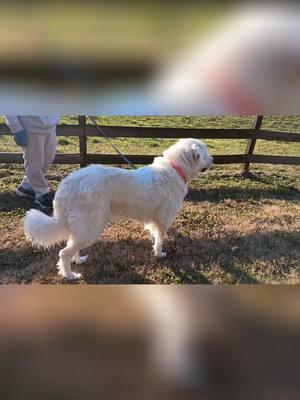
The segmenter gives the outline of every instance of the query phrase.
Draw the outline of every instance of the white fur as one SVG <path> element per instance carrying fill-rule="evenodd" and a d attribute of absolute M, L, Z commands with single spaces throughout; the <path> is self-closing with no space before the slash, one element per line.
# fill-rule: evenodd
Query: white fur
<path fill-rule="evenodd" d="M 26 236 L 35 244 L 46 247 L 67 239 L 67 246 L 59 252 L 58 268 L 61 275 L 68 279 L 77 279 L 81 276 L 71 271 L 71 262 L 81 263 L 85 261 L 86 257 L 79 257 L 79 251 L 98 240 L 109 222 L 116 219 L 133 219 L 144 224 L 154 241 L 153 250 L 156 257 L 164 257 L 162 250 L 163 239 L 181 207 L 182 203 L 187 191 L 186 184 L 171 165 L 170 161 L 176 162 L 183 170 L 188 180 L 195 178 L 204 169 L 209 168 L 212 164 L 212 158 L 208 153 L 207 147 L 201 141 L 193 139 L 181 139 L 163 153 L 162 157 L 155 158 L 153 164 L 134 170 L 128 170 L 117 168 L 94 165 L 84 168 L 72 173 L 63 180 L 57 191 L 54 202 L 54 217 L 49 217 L 36 210 L 30 210 L 25 217 L 24 227 Z"/>
<path fill-rule="evenodd" d="M 24 223 L 24 228 L 27 239 L 37 238 L 32 240 L 39 245 L 47 248 L 56 243 L 67 239 L 69 235 L 69 231 L 63 220 L 59 220 L 58 218 L 54 217 L 50 217 L 39 211 L 35 209 L 31 209 L 31 210 L 27 212 L 26 217 Z"/>

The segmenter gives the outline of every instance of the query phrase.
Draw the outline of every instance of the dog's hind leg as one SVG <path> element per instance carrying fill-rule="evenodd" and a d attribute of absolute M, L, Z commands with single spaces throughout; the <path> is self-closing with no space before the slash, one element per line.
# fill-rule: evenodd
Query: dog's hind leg
<path fill-rule="evenodd" d="M 82 256 L 81 257 L 78 251 L 72 258 L 72 262 L 74 262 L 79 265 L 80 264 L 84 263 L 88 258 L 89 257 L 88 255 Z"/>
<path fill-rule="evenodd" d="M 77 264 L 80 264 L 87 260 L 88 256 L 80 257 L 79 252 L 83 249 L 87 247 L 98 239 L 99 236 L 95 233 L 93 237 L 91 235 L 87 238 L 80 237 L 78 234 L 72 233 L 69 239 L 65 248 L 58 253 L 60 258 L 58 264 L 59 274 L 69 280 L 73 280 L 81 278 L 81 273 L 76 273 L 71 270 L 71 263 L 74 262 Z"/>
<path fill-rule="evenodd" d="M 82 275 L 71 271 L 71 264 L 74 260 L 77 264 L 84 262 L 87 258 L 87 256 L 81 257 L 79 255 L 80 250 L 84 249 L 99 239 L 107 224 L 110 215 L 108 211 L 104 212 L 104 208 L 101 211 L 97 210 L 94 212 L 90 212 L 87 214 L 82 214 L 80 219 L 77 218 L 78 213 L 76 213 L 76 220 L 74 221 L 70 220 L 69 224 L 71 233 L 66 247 L 59 253 L 60 259 L 58 264 L 59 274 L 70 280 L 79 279 Z"/>
<path fill-rule="evenodd" d="M 59 252 L 59 257 L 60 257 L 59 261 L 57 265 L 59 270 L 59 274 L 69 280 L 75 280 L 81 278 L 81 274 L 80 273 L 76 273 L 71 270 L 71 266 L 72 258 L 73 258 L 75 254 L 79 252 L 79 250 L 83 248 L 82 243 L 75 241 L 71 238 L 68 241 L 67 246 Z"/>

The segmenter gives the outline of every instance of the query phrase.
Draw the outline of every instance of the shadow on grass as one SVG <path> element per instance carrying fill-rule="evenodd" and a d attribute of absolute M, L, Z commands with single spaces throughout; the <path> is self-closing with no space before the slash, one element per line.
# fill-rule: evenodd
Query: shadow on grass
<path fill-rule="evenodd" d="M 35 282 L 48 284 L 50 283 L 75 284 L 83 281 L 78 281 L 70 282 L 59 277 L 56 265 L 59 257 L 58 253 L 65 245 L 57 245 L 50 249 L 38 249 L 34 248 L 28 243 L 25 247 L 4 249 L 0 249 L 0 284 L 7 283 L 28 283 Z M 109 251 L 106 255 L 106 247 L 104 243 L 98 243 L 85 251 L 89 256 L 88 261 L 82 265 L 72 265 L 72 270 L 82 273 L 84 281 L 91 284 L 96 283 L 110 284 L 111 283 L 130 284 L 137 283 L 141 284 L 154 283 L 134 270 L 126 259 L 116 260 L 113 263 L 109 258 Z M 99 258 L 95 257 L 95 251 L 99 257 L 99 245 L 100 251 L 104 256 Z M 114 247 L 113 251 L 117 252 L 117 248 Z"/>
<path fill-rule="evenodd" d="M 19 197 L 13 192 L 0 192 L 0 212 L 5 212 L 14 211 L 22 209 L 27 210 L 33 207 L 33 200 L 27 198 L 23 198 Z"/>
<path fill-rule="evenodd" d="M 22 210 L 26 211 L 32 208 L 33 208 L 33 199 L 21 197 L 17 196 L 14 192 L 0 192 L 0 212 L 7 212 L 11 211 Z M 50 190 L 50 195 L 53 199 L 54 197 L 55 192 L 51 191 Z"/>
<path fill-rule="evenodd" d="M 50 250 L 39 250 L 33 247 L 28 243 L 23 247 L 18 248 L 0 249 L 0 284 L 7 283 L 31 283 L 37 279 L 50 274 L 56 270 L 55 254 L 59 251 L 57 247 Z"/>
<path fill-rule="evenodd" d="M 203 239 L 192 239 L 187 236 L 182 236 L 179 232 L 175 236 L 175 243 L 178 243 L 175 257 L 182 265 L 185 259 L 186 265 L 188 258 L 196 264 L 198 264 L 197 271 L 209 273 L 214 267 L 218 271 L 214 274 L 217 279 L 219 274 L 222 278 L 222 271 L 230 277 L 230 283 L 234 283 L 253 284 L 262 282 L 252 273 L 250 275 L 246 267 L 254 265 L 258 262 L 263 262 L 266 264 L 263 272 L 267 278 L 272 278 L 267 274 L 271 274 L 274 264 L 279 263 L 282 275 L 284 276 L 289 264 L 293 264 L 296 258 L 300 256 L 298 249 L 300 240 L 299 232 L 294 231 L 290 232 L 255 232 L 241 236 L 231 236 L 215 239 L 209 239 L 204 237 Z M 186 281 L 182 283 L 190 283 Z"/>
<path fill-rule="evenodd" d="M 239 201 L 254 200 L 262 200 L 266 199 L 273 200 L 300 200 L 300 192 L 295 187 L 272 189 L 246 188 L 235 187 L 237 188 L 223 188 L 219 189 L 215 188 L 209 189 L 190 189 L 185 199 L 187 201 L 193 202 L 206 201 L 214 203 L 221 201 L 225 199 L 231 199 Z"/>
<path fill-rule="evenodd" d="M 116 241 L 105 240 L 96 243 L 84 252 L 90 256 L 85 264 L 73 266 L 74 271 L 82 273 L 84 282 L 92 284 L 141 284 L 152 283 L 209 284 L 213 283 L 228 284 L 254 284 L 270 281 L 284 280 L 289 273 L 289 265 L 295 266 L 295 259 L 300 256 L 297 250 L 299 243 L 299 232 L 293 232 L 286 233 L 276 232 L 264 233 L 257 232 L 239 237 L 227 237 L 216 239 L 195 239 L 179 234 L 171 235 L 165 243 L 165 249 L 168 255 L 167 259 L 157 260 L 152 256 L 151 245 L 148 240 L 129 239 Z M 51 250 L 33 249 L 29 245 L 21 249 L 8 249 L 0 251 L 0 282 L 7 281 L 11 283 L 29 283 L 33 281 L 43 283 L 64 283 L 57 275 L 56 265 L 59 250 L 64 246 L 57 246 Z M 256 276 L 256 266 L 259 270 L 260 278 Z M 257 263 L 264 263 L 263 271 Z"/>

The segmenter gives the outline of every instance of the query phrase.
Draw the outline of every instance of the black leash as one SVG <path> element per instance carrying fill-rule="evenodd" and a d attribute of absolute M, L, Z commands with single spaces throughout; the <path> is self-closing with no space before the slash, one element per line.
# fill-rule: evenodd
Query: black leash
<path fill-rule="evenodd" d="M 103 130 L 98 124 L 94 116 L 88 116 L 88 117 L 92 122 L 97 129 L 101 134 L 109 143 L 119 155 L 124 161 L 130 165 L 132 169 L 137 169 L 137 167 L 121 153 L 118 149 L 112 142 L 108 136 L 107 136 Z"/>

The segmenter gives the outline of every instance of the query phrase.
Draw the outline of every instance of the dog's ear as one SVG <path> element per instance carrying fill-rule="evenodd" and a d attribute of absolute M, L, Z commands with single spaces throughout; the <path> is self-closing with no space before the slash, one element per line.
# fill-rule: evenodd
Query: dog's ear
<path fill-rule="evenodd" d="M 194 162 L 198 162 L 200 158 L 200 149 L 198 145 L 194 144 L 193 144 L 191 148 L 191 151 Z"/>

